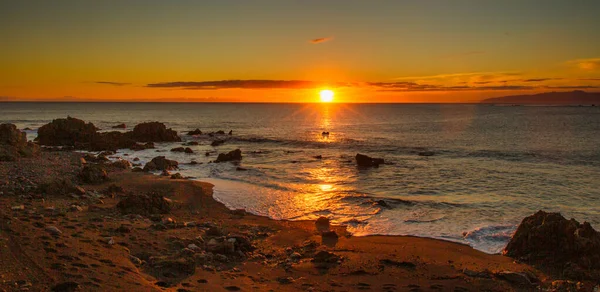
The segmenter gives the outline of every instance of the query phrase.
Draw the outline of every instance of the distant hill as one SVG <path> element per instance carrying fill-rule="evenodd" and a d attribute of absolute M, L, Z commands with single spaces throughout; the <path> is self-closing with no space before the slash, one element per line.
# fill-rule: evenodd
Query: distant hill
<path fill-rule="evenodd" d="M 578 91 L 564 92 L 551 92 L 529 95 L 519 95 L 500 97 L 482 100 L 481 103 L 504 104 L 558 104 L 581 105 L 589 105 L 594 104 L 600 107 L 600 92 L 587 92 L 576 90 Z"/>

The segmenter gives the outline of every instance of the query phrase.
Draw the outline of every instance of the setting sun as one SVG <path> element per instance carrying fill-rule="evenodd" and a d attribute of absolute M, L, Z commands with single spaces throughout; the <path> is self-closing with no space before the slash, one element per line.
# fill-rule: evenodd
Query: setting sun
<path fill-rule="evenodd" d="M 322 102 L 331 102 L 333 101 L 334 93 L 332 90 L 325 89 L 327 90 L 321 90 L 319 94 L 320 94 L 321 103 Z"/>

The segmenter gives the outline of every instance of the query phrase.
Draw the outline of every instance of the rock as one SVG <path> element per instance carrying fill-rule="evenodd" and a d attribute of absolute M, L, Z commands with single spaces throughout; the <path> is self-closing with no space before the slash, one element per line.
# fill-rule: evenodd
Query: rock
<path fill-rule="evenodd" d="M 276 280 L 281 284 L 290 284 L 294 282 L 295 280 L 291 277 L 278 277 Z"/>
<path fill-rule="evenodd" d="M 228 135 L 231 135 L 229 136 L 233 135 L 233 131 L 231 129 L 228 133 Z"/>
<path fill-rule="evenodd" d="M 324 251 L 320 251 L 313 257 L 312 261 L 316 263 L 337 263 L 340 259 L 341 261 L 341 257 L 337 255 L 330 252 Z"/>
<path fill-rule="evenodd" d="M 184 152 L 185 150 L 185 148 L 183 147 L 175 147 L 177 148 L 173 148 L 169 151 L 174 152 Z"/>
<path fill-rule="evenodd" d="M 196 165 L 199 163 L 197 161 L 193 160 L 192 161 L 191 160 L 189 164 L 192 165 Z"/>
<path fill-rule="evenodd" d="M 134 167 L 133 169 L 132 167 L 132 172 L 143 172 L 144 170 L 142 168 L 138 167 Z"/>
<path fill-rule="evenodd" d="M 211 146 L 216 147 L 214 146 L 219 146 L 225 143 L 225 140 L 215 140 L 211 142 Z"/>
<path fill-rule="evenodd" d="M 85 183 L 92 184 L 100 184 L 109 180 L 108 176 L 106 172 L 101 166 L 95 165 L 86 165 L 82 170 L 79 175 L 79 176 Z"/>
<path fill-rule="evenodd" d="M 136 143 L 129 147 L 131 150 L 138 151 L 149 149 L 154 149 L 155 147 L 154 143 L 152 142 L 148 142 L 143 144 Z"/>
<path fill-rule="evenodd" d="M 189 276 L 195 273 L 196 264 L 194 260 L 189 258 L 180 258 L 158 257 L 150 257 L 148 262 L 153 271 L 155 276 L 159 278 L 181 278 Z"/>
<path fill-rule="evenodd" d="M 508 271 L 504 271 L 496 274 L 497 277 L 502 278 L 511 283 L 516 285 L 529 287 L 535 285 L 535 282 L 537 282 L 536 278 L 533 282 L 531 278 L 525 273 L 514 272 Z"/>
<path fill-rule="evenodd" d="M 186 147 L 184 151 L 185 153 L 189 154 L 193 154 L 194 152 L 191 148 L 187 147 Z"/>
<path fill-rule="evenodd" d="M 145 195 L 131 195 L 122 200 L 117 204 L 117 208 L 124 214 L 137 214 L 147 216 L 154 214 L 168 214 L 171 210 L 171 205 L 170 201 L 165 199 L 163 196 L 156 193 L 149 193 Z"/>
<path fill-rule="evenodd" d="M 368 156 L 360 154 L 356 154 L 355 158 L 358 166 L 369 167 L 378 167 L 379 165 L 384 163 L 384 160 L 380 158 L 372 158 Z"/>
<path fill-rule="evenodd" d="M 38 129 L 38 135 L 36 139 L 40 145 L 55 146 L 74 146 L 77 148 L 82 149 L 86 146 L 98 135 L 97 131 L 98 129 L 91 123 L 86 123 L 82 120 L 70 117 L 65 118 L 67 119 L 55 119 L 50 123 L 43 126 Z"/>
<path fill-rule="evenodd" d="M 206 232 L 206 235 L 209 236 L 222 236 L 223 234 L 223 233 L 220 228 L 219 228 L 215 226 L 211 226 Z"/>
<path fill-rule="evenodd" d="M 69 211 L 74 212 L 79 212 L 83 211 L 83 208 L 79 206 L 75 205 L 71 205 L 69 208 Z"/>
<path fill-rule="evenodd" d="M 144 171 L 166 170 L 174 170 L 178 168 L 178 162 L 173 160 L 166 159 L 165 156 L 159 156 L 154 158 L 144 166 Z"/>
<path fill-rule="evenodd" d="M 222 153 L 220 153 L 215 161 L 216 163 L 230 161 L 241 160 L 242 158 L 241 151 L 240 149 L 236 149 L 226 154 Z"/>
<path fill-rule="evenodd" d="M 196 141 L 191 141 L 186 143 L 182 144 L 185 146 L 196 146 L 200 144 Z"/>
<path fill-rule="evenodd" d="M 110 164 L 109 166 L 116 168 L 123 169 L 128 169 L 132 167 L 132 165 L 129 161 L 121 159 L 116 161 L 115 161 Z"/>
<path fill-rule="evenodd" d="M 417 155 L 422 156 L 433 156 L 436 154 L 432 151 L 422 151 L 417 153 L 419 154 Z"/>
<path fill-rule="evenodd" d="M 337 241 L 339 237 L 335 231 L 324 231 L 326 232 L 322 232 L 321 235 L 323 239 L 335 240 Z"/>
<path fill-rule="evenodd" d="M 247 171 L 248 169 L 242 167 L 238 167 L 237 166 L 236 171 Z"/>
<path fill-rule="evenodd" d="M 323 158 L 322 155 L 315 155 L 317 156 L 313 156 L 313 158 L 318 159 L 322 159 Z"/>
<path fill-rule="evenodd" d="M 330 229 L 330 222 L 328 218 L 324 217 L 319 217 L 315 222 L 316 229 L 320 232 L 329 231 Z"/>
<path fill-rule="evenodd" d="M 78 283 L 68 281 L 70 282 L 63 282 L 56 285 L 51 288 L 51 291 L 54 292 L 72 292 L 79 291 L 80 286 Z"/>
<path fill-rule="evenodd" d="M 149 122 L 147 123 L 143 123 L 136 125 L 131 133 L 131 137 L 136 141 L 141 142 L 180 142 L 181 138 L 177 134 L 177 132 L 171 129 L 167 129 L 163 123 L 157 122 Z"/>
<path fill-rule="evenodd" d="M 116 151 L 117 149 L 128 148 L 133 147 L 136 143 L 134 139 L 130 137 L 130 132 L 124 133 L 117 131 L 112 131 L 110 132 L 99 132 L 94 135 L 87 146 L 84 144 L 80 145 L 76 145 L 76 148 L 81 149 L 87 149 L 93 151 L 100 151 L 107 150 Z"/>
<path fill-rule="evenodd" d="M 0 124 L 0 161 L 14 161 L 21 157 L 31 157 L 36 156 L 40 153 L 40 148 L 37 144 L 27 141 L 26 137 L 26 133 L 22 132 L 13 124 Z"/>
<path fill-rule="evenodd" d="M 61 232 L 56 226 L 48 226 L 44 229 L 48 232 L 54 236 L 58 236 L 62 234 L 62 230 Z"/>
<path fill-rule="evenodd" d="M 18 205 L 17 206 L 13 206 L 12 205 L 11 210 L 23 210 L 25 209 L 24 205 Z"/>
<path fill-rule="evenodd" d="M 161 176 L 171 176 L 170 172 L 167 170 L 163 170 L 161 174 Z"/>
<path fill-rule="evenodd" d="M 199 129 L 194 129 L 196 130 L 190 131 L 186 134 L 189 135 L 191 136 L 194 135 L 201 135 L 202 133 L 203 132 Z"/>
<path fill-rule="evenodd" d="M 114 129 L 124 129 L 126 128 L 126 124 L 122 123 L 114 126 L 111 127 Z"/>
<path fill-rule="evenodd" d="M 184 179 L 184 177 L 179 173 L 174 173 L 176 174 L 172 174 L 170 178 L 173 179 Z"/>
<path fill-rule="evenodd" d="M 122 225 L 115 230 L 115 231 L 121 233 L 129 233 L 131 232 L 131 228 L 128 227 L 124 225 Z"/>
<path fill-rule="evenodd" d="M 594 230 L 588 222 L 580 223 L 573 219 L 567 220 L 559 213 L 547 213 L 543 211 L 538 211 L 534 215 L 524 218 L 517 230 L 504 250 L 503 254 L 540 267 L 553 270 L 569 278 L 576 279 L 592 279 L 600 277 L 600 233 Z"/>
<path fill-rule="evenodd" d="M 290 255 L 290 259 L 294 260 L 298 260 L 302 258 L 302 255 L 301 254 L 297 252 L 294 252 Z"/>
<path fill-rule="evenodd" d="M 143 263 L 143 261 L 139 258 L 132 255 L 129 255 L 129 259 L 134 265 L 138 267 L 142 265 Z"/>
<path fill-rule="evenodd" d="M 101 241 L 106 244 L 110 245 L 114 245 L 115 243 L 114 239 L 111 237 L 103 237 Z"/>
<path fill-rule="evenodd" d="M 390 209 L 392 207 L 384 200 L 379 200 L 374 203 L 377 204 L 379 206 Z"/>
<path fill-rule="evenodd" d="M 65 195 L 72 192 L 78 193 L 81 190 L 77 190 L 75 185 L 68 179 L 64 178 L 55 178 L 50 181 L 42 183 L 38 187 L 38 191 L 41 193 L 53 196 L 58 195 Z"/>
<path fill-rule="evenodd" d="M 76 194 L 80 195 L 84 195 L 86 194 L 86 190 L 80 186 L 75 186 L 74 189 L 76 193 Z"/>
<path fill-rule="evenodd" d="M 225 135 L 225 132 L 222 130 L 218 130 L 220 131 L 215 132 L 215 134 L 221 135 Z"/>

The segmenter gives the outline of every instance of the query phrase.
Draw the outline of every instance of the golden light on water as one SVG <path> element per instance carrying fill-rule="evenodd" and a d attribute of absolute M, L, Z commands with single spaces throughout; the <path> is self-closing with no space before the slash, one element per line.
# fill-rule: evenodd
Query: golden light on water
<path fill-rule="evenodd" d="M 324 102 L 329 103 L 327 102 L 332 102 L 335 94 L 332 90 L 326 89 L 322 90 L 319 92 L 321 102 Z"/>

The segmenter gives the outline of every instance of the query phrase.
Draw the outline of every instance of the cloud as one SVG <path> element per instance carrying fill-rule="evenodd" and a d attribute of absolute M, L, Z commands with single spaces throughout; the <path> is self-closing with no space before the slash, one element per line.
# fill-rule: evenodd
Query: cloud
<path fill-rule="evenodd" d="M 449 54 L 441 56 L 441 58 L 459 58 L 471 56 L 476 55 L 484 54 L 487 52 L 483 51 L 470 51 L 466 52 L 452 54 Z"/>
<path fill-rule="evenodd" d="M 310 43 L 315 44 L 323 43 L 329 41 L 333 39 L 333 37 L 324 37 L 322 38 L 318 38 L 310 40 Z"/>
<path fill-rule="evenodd" d="M 97 81 L 93 83 L 106 85 L 121 86 L 130 85 L 131 83 L 116 82 L 104 81 Z"/>
<path fill-rule="evenodd" d="M 168 82 L 147 84 L 146 87 L 161 88 L 200 89 L 208 90 L 225 89 L 305 89 L 323 87 L 339 87 L 350 86 L 350 83 L 336 82 L 323 82 L 300 80 L 218 80 L 216 81 L 182 82 Z"/>
<path fill-rule="evenodd" d="M 531 79 L 527 79 L 517 80 L 515 81 L 530 82 L 541 82 L 548 81 L 563 80 L 563 78 L 533 78 Z"/>
<path fill-rule="evenodd" d="M 600 68 L 600 58 L 591 58 L 589 59 L 580 59 L 568 61 L 567 64 L 576 66 L 578 68 L 582 70 L 591 71 L 599 70 Z"/>

